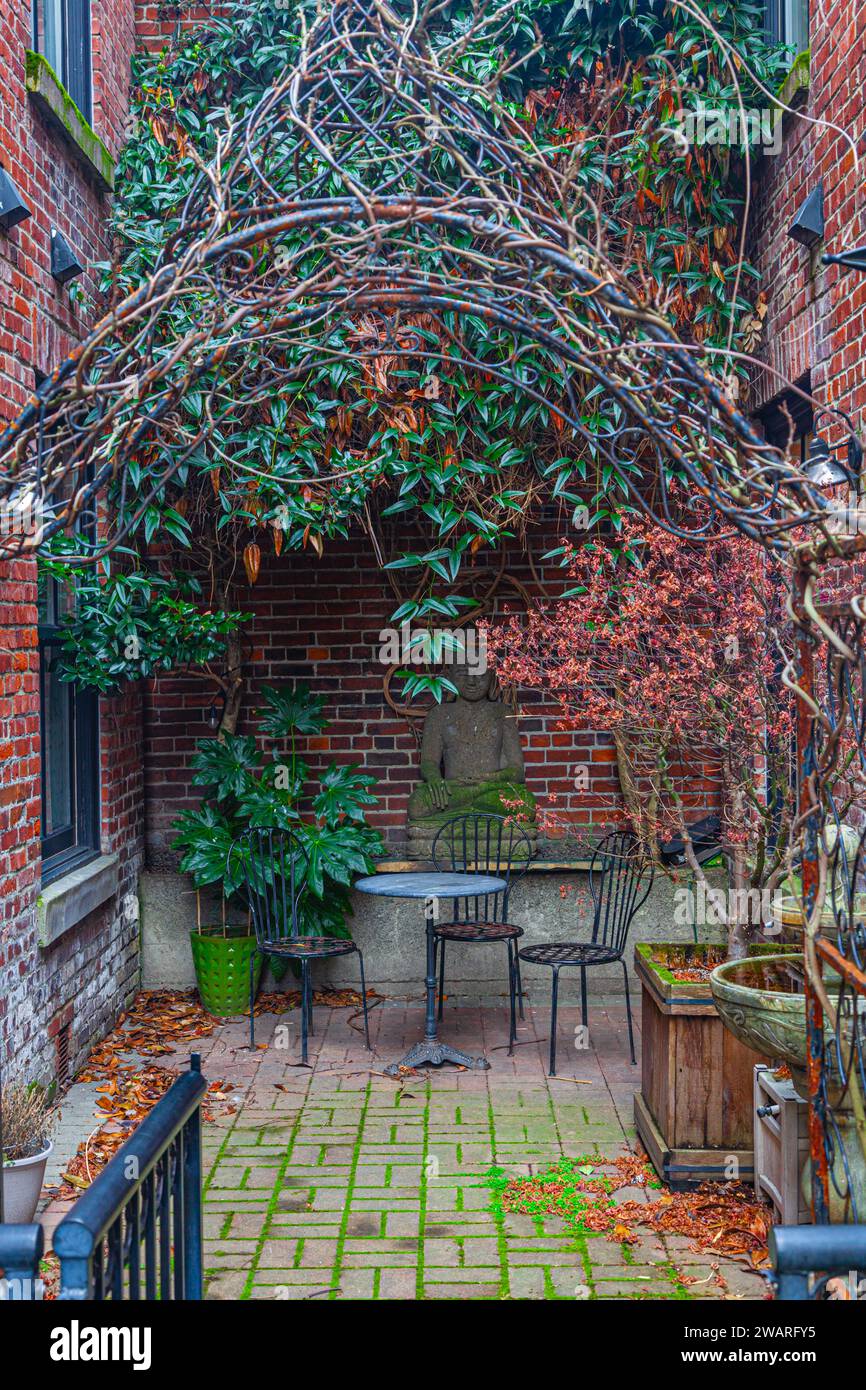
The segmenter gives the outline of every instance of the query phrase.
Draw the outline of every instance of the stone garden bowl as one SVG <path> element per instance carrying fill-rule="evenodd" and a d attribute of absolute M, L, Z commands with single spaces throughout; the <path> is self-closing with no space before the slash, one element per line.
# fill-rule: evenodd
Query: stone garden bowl
<path fill-rule="evenodd" d="M 725 962 L 713 970 L 710 977 L 711 992 L 724 1025 L 741 1041 L 759 1053 L 785 1063 L 790 1067 L 793 1085 L 802 1098 L 808 1099 L 805 997 L 802 991 L 804 956 L 798 952 Z M 827 1095 L 834 1117 L 830 1196 L 831 1221 L 863 1220 L 866 1213 L 866 1162 L 856 1129 L 850 1091 L 842 1087 L 834 1063 L 836 1052 L 834 1035 L 828 1024 L 825 1033 L 828 1085 Z M 831 1000 L 839 980 L 828 972 L 825 981 Z M 808 1197 L 811 1167 L 808 1161 L 803 1173 L 803 1191 Z M 845 1200 L 844 1195 L 849 1190 L 854 1199 L 854 1206 Z M 842 1039 L 850 1045 L 850 1028 Z"/>
<path fill-rule="evenodd" d="M 710 986 L 717 1009 L 724 1023 L 737 1038 L 757 1053 L 775 1058 L 788 1064 L 792 1070 L 805 1070 L 807 1048 L 805 1010 L 805 997 L 802 991 L 804 958 L 801 954 L 788 952 L 723 963 L 710 972 Z"/>
<path fill-rule="evenodd" d="M 805 999 L 803 991 L 804 954 L 790 951 L 724 963 L 712 971 L 709 984 L 722 1021 L 739 1039 L 758 1052 L 785 1063 L 790 1067 L 794 1086 L 805 1099 L 808 1095 L 806 1078 L 807 1042 Z M 828 1022 L 825 1028 L 825 1043 L 829 1073 L 829 1098 L 832 1106 L 846 1103 L 833 1079 L 836 1036 Z M 839 992 L 839 977 L 833 971 L 825 971 L 825 986 L 831 999 Z M 862 1035 L 866 1022 L 866 999 L 860 1002 Z M 843 1031 L 850 1047 L 849 1028 Z"/>

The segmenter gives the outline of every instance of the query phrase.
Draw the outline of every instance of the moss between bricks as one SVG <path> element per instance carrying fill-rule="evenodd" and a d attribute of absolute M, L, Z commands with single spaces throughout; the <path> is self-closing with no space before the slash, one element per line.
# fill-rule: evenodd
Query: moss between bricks
<path fill-rule="evenodd" d="M 25 56 L 25 84 L 43 115 L 66 136 L 105 189 L 112 190 L 114 186 L 115 161 L 107 148 L 85 118 L 43 55 L 27 50 Z"/>

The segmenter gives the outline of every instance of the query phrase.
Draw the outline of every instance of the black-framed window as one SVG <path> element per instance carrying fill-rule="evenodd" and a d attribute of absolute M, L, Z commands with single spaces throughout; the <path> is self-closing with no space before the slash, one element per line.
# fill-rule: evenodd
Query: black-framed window
<path fill-rule="evenodd" d="M 71 600 L 68 588 L 58 581 L 45 576 L 40 580 L 39 621 L 41 765 L 42 878 L 45 883 L 93 858 L 99 851 L 100 831 L 98 693 L 60 679 L 61 620 Z"/>
<path fill-rule="evenodd" d="M 44 56 L 83 115 L 90 121 L 92 114 L 91 65 L 91 0 L 33 0 L 33 42 L 35 51 Z"/>
<path fill-rule="evenodd" d="M 43 572 L 39 576 L 38 621 L 40 701 L 42 874 L 44 884 L 96 857 L 100 848 L 100 777 L 97 691 L 59 679 L 63 636 L 62 620 L 75 600 L 73 588 Z M 83 523 L 78 531 L 92 535 L 92 524 Z M 44 378 L 36 372 L 36 388 Z"/>
<path fill-rule="evenodd" d="M 776 41 L 793 47 L 798 54 L 809 48 L 809 0 L 766 0 L 767 29 L 771 38 Z"/>

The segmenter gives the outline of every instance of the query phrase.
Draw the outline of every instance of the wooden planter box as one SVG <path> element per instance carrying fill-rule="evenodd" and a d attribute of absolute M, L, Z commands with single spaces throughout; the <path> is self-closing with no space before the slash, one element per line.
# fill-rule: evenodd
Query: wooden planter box
<path fill-rule="evenodd" d="M 708 1179 L 754 1181 L 753 1130 L 753 1077 L 755 1064 L 768 1060 L 747 1048 L 726 1029 L 717 1012 L 708 981 L 678 982 L 662 962 L 666 953 L 674 951 L 696 965 L 705 963 L 708 946 L 639 944 L 635 948 L 635 967 L 642 986 L 642 1085 L 634 1104 L 635 1122 L 641 1140 L 659 1176 L 673 1188 L 687 1187 Z"/>
<path fill-rule="evenodd" d="M 785 1225 L 811 1224 L 811 1211 L 802 1191 L 803 1169 L 809 1157 L 808 1103 L 799 1096 L 790 1080 L 776 1079 L 771 1068 L 759 1066 L 755 1068 L 754 1087 L 755 1127 L 754 1131 L 756 1191 L 771 1200 L 775 1209 L 777 1223 Z M 777 1115 L 759 1115 L 759 1108 L 777 1107 Z"/>

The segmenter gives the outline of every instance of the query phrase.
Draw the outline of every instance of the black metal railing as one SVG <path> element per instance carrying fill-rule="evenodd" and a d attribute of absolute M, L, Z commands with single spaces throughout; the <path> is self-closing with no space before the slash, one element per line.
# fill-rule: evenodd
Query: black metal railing
<path fill-rule="evenodd" d="M 0 1224 L 0 1301 L 12 1300 L 31 1301 L 42 1297 L 42 1284 L 40 1276 L 40 1263 L 43 1251 L 43 1231 L 39 1224 Z"/>
<path fill-rule="evenodd" d="M 197 1053 L 192 1055 L 190 1071 L 178 1079 L 79 1199 L 54 1232 L 53 1249 L 60 1262 L 60 1300 L 197 1300 L 202 1298 L 201 1100 L 206 1088 Z"/>
<path fill-rule="evenodd" d="M 827 1286 L 831 1279 L 843 1281 L 841 1296 L 855 1300 L 866 1295 L 866 1224 L 830 1224 L 802 1226 L 775 1227 L 770 1231 L 769 1248 L 774 1273 L 775 1297 L 779 1300 L 805 1300 L 831 1297 L 834 1291 Z"/>

